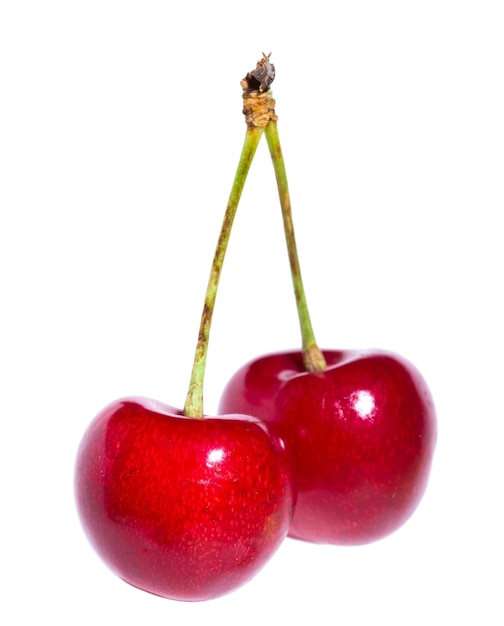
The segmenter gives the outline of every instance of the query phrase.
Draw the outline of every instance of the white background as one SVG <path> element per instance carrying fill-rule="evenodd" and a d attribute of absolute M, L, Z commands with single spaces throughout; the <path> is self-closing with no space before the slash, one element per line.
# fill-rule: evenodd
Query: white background
<path fill-rule="evenodd" d="M 4 624 L 271 624 L 304 623 L 357 625 L 502 624 L 503 428 L 502 235 L 504 143 L 504 22 L 499 1 L 325 2 L 121 2 L 89 0 L 85 2 L 3 2 L 0 9 L 0 259 L 1 274 L 0 377 L 3 419 L 0 439 L 2 612 Z M 110 574 L 86 542 L 75 513 L 71 480 L 76 449 L 89 420 L 109 401 L 129 394 L 146 395 L 180 407 L 184 403 L 211 259 L 245 133 L 239 81 L 264 53 L 272 52 L 277 74 L 273 89 L 289 179 L 304 280 L 317 337 L 322 348 L 377 347 L 398 351 L 416 364 L 429 382 L 438 409 L 439 443 L 428 492 L 415 515 L 396 535 L 360 549 L 316 546 L 288 540 L 255 580 L 226 598 L 199 604 L 171 602 L 135 590 Z M 214 316 L 205 387 L 205 412 L 216 411 L 221 388 L 239 364 L 265 352 L 299 347 L 299 335 L 272 167 L 263 141 L 256 155 L 235 223 Z"/>

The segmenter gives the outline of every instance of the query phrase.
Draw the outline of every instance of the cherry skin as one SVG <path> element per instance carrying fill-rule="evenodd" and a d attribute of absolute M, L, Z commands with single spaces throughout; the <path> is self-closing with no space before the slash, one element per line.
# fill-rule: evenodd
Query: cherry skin
<path fill-rule="evenodd" d="M 344 545 L 365 544 L 382 538 L 399 528 L 415 510 L 426 488 L 436 439 L 436 420 L 433 402 L 425 381 L 411 363 L 392 353 L 376 351 L 323 351 L 328 366 L 323 371 L 305 372 L 301 353 L 295 352 L 266 355 L 246 364 L 230 380 L 222 395 L 219 408 L 221 412 L 247 412 L 269 423 L 277 429 L 293 459 L 297 491 L 297 503 L 289 535 L 306 541 Z"/>
<path fill-rule="evenodd" d="M 197 601 L 210 599 L 228 593 L 245 583 L 261 569 L 286 537 L 293 512 L 294 498 L 289 462 L 281 441 L 271 433 L 269 427 L 252 416 L 230 415 L 202 419 L 185 417 L 178 409 L 144 398 L 131 398 L 117 401 L 103 410 L 89 426 L 79 447 L 75 471 L 75 490 L 78 513 L 90 542 L 106 564 L 120 577 L 132 585 L 154 594 L 176 600 Z"/>

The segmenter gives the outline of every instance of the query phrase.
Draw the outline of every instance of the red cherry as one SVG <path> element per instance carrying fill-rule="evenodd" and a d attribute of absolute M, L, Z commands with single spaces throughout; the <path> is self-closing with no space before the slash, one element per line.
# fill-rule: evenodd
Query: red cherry
<path fill-rule="evenodd" d="M 152 400 L 133 398 L 115 402 L 103 410 L 89 426 L 78 451 L 75 478 L 77 508 L 84 528 L 92 544 L 105 563 L 119 576 L 132 585 L 157 595 L 178 600 L 205 600 L 228 593 L 252 578 L 274 553 L 287 534 L 292 515 L 294 498 L 289 468 L 282 442 L 271 434 L 269 427 L 252 417 L 233 415 L 200 419 L 184 417 L 181 411 Z"/>
<path fill-rule="evenodd" d="M 269 86 L 274 77 L 274 68 L 264 54 L 252 76 L 260 82 L 260 94 L 250 87 L 246 79 L 242 81 L 247 131 L 216 247 L 206 292 L 192 371 L 184 407 L 181 411 L 151 400 L 133 398 L 115 402 L 101 412 L 89 426 L 78 452 L 75 477 L 77 507 L 83 526 L 96 550 L 113 571 L 130 584 L 157 595 L 178 600 L 206 600 L 226 594 L 244 583 L 258 572 L 286 537 L 293 514 L 294 500 L 290 459 L 281 440 L 256 418 L 245 415 L 229 415 L 203 418 L 203 387 L 211 323 L 220 276 L 235 214 L 247 175 L 265 126 L 275 115 Z"/>
<path fill-rule="evenodd" d="M 298 493 L 295 512 L 289 535 L 307 541 L 348 545 L 368 543 L 386 536 L 402 525 L 417 507 L 426 487 L 436 440 L 436 417 L 431 395 L 420 373 L 406 360 L 388 352 L 324 351 L 327 366 L 323 371 L 306 372 L 301 352 L 281 353 L 261 357 L 245 365 L 230 380 L 222 396 L 219 410 L 250 413 L 275 426 L 293 457 Z"/>

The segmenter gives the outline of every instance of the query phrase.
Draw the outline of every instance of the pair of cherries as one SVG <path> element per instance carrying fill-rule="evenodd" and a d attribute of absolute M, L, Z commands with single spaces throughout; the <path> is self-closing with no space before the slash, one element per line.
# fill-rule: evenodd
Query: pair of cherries
<path fill-rule="evenodd" d="M 426 487 L 436 440 L 436 419 L 431 395 L 419 372 L 405 359 L 385 351 L 321 351 L 315 342 L 304 297 L 294 237 L 287 184 L 270 86 L 276 71 L 265 54 L 255 69 L 242 80 L 247 132 L 212 266 L 186 404 L 182 410 L 145 398 L 126 398 L 108 405 L 90 424 L 79 447 L 75 471 L 76 502 L 82 525 L 93 547 L 112 571 L 132 585 L 165 598 L 190 601 L 206 600 L 229 593 L 253 577 L 267 562 L 287 535 L 306 541 L 342 545 L 364 544 L 385 537 L 404 523 L 418 505 Z M 263 356 L 246 364 L 231 378 L 222 395 L 218 416 L 204 416 L 202 394 L 210 325 L 220 273 L 233 219 L 250 165 L 262 134 L 266 136 L 276 173 L 303 342 L 302 350 Z"/>

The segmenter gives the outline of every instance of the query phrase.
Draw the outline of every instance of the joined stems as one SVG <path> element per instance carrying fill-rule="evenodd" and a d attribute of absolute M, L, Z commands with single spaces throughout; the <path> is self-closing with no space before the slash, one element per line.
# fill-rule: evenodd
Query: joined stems
<path fill-rule="evenodd" d="M 183 412 L 185 416 L 199 418 L 203 417 L 203 394 L 204 378 L 210 330 L 219 281 L 232 226 L 243 188 L 258 145 L 265 128 L 248 127 L 246 133 L 242 151 L 230 194 L 214 256 L 206 293 L 190 382 Z"/>
<path fill-rule="evenodd" d="M 276 119 L 271 119 L 265 129 L 265 135 L 273 164 L 276 178 L 282 212 L 283 223 L 296 302 L 302 338 L 303 361 L 307 371 L 323 370 L 326 366 L 326 361 L 316 342 L 307 304 L 301 273 L 293 223 L 291 205 L 286 172 L 278 131 Z"/>
<path fill-rule="evenodd" d="M 248 73 L 242 81 L 244 106 L 243 110 L 247 124 L 247 129 L 240 158 L 230 194 L 214 256 L 206 293 L 189 387 L 184 407 L 183 414 L 188 417 L 203 418 L 203 389 L 210 330 L 220 277 L 232 226 L 246 179 L 258 145 L 263 133 L 266 137 L 275 172 L 280 201 L 291 272 L 301 331 L 303 359 L 306 371 L 323 370 L 327 366 L 324 357 L 315 340 L 302 281 L 293 224 L 290 198 L 284 162 L 279 138 L 273 99 L 269 87 L 275 76 L 274 66 L 269 62 L 269 55 L 264 55 L 253 71 Z"/>

